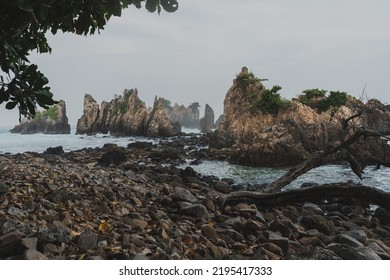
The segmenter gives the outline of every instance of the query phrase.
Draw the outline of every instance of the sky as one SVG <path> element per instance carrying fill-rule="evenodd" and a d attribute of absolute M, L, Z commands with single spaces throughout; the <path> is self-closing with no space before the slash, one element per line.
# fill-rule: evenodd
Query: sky
<path fill-rule="evenodd" d="M 327 0 L 179 0 L 179 9 L 174 13 L 151 14 L 144 9 L 138 10 L 132 7 L 124 11 L 121 17 L 112 18 L 99 35 L 85 36 L 66 34 L 48 35 L 53 50 L 51 54 L 31 54 L 30 58 L 48 78 L 55 98 L 65 100 L 70 125 L 74 127 L 82 114 L 84 94 L 89 93 L 100 103 L 122 93 L 124 89 L 137 88 L 141 99 L 150 107 L 156 95 L 187 106 L 193 102 L 199 102 L 202 116 L 207 102 L 214 110 L 216 119 L 223 111 L 223 100 L 236 75 L 246 66 L 259 78 L 266 78 L 265 86 L 281 85 L 281 96 L 289 99 L 298 96 L 303 90 L 314 88 L 345 91 L 356 97 L 361 97 L 364 88 L 368 97 L 378 99 L 385 103 L 390 103 L 390 84 L 388 76 L 390 72 L 390 0 Z M 18 112 L 5 110 L 3 103 L 0 107 L 0 126 L 12 126 L 18 123 Z"/>

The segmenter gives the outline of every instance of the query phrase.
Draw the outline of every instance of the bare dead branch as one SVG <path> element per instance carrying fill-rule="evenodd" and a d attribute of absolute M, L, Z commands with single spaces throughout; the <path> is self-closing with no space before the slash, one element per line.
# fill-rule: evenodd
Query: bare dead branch
<path fill-rule="evenodd" d="M 232 193 L 226 197 L 222 204 L 224 206 L 237 204 L 242 202 L 256 205 L 260 208 L 272 208 L 300 202 L 313 202 L 328 198 L 343 197 L 350 197 L 359 199 L 369 204 L 377 205 L 390 210 L 390 193 L 379 190 L 375 188 L 362 185 L 358 185 L 354 183 L 335 183 L 333 184 L 327 184 L 323 185 L 273 193 L 264 193 L 244 191 Z"/>

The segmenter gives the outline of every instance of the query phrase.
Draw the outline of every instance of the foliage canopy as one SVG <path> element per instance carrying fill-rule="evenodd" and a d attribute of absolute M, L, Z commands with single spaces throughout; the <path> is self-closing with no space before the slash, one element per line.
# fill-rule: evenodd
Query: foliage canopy
<path fill-rule="evenodd" d="M 48 85 L 48 79 L 39 71 L 37 66 L 29 63 L 28 56 L 31 51 L 35 50 L 39 53 L 51 53 L 51 48 L 45 35 L 49 31 L 54 35 L 59 31 L 72 33 L 80 35 L 91 35 L 102 30 L 112 16 L 121 16 L 122 10 L 132 5 L 139 9 L 143 6 L 150 12 L 160 12 L 164 10 L 171 13 L 178 9 L 178 0 L 75 0 L 16 0 L 12 1 L 1 0 L 0 22 L 0 104 L 6 102 L 6 109 L 14 109 L 17 105 L 21 115 L 35 115 L 37 104 L 46 109 L 55 103 L 53 96 Z"/>
<path fill-rule="evenodd" d="M 329 91 L 329 95 L 326 90 L 314 89 L 308 89 L 302 92 L 304 93 L 297 98 L 302 103 L 314 109 L 324 112 L 332 108 L 336 109 L 343 105 L 347 103 L 348 96 L 346 92 L 336 91 Z"/>
<path fill-rule="evenodd" d="M 270 114 L 276 114 L 278 113 L 280 109 L 286 108 L 290 103 L 289 101 L 282 97 L 281 96 L 278 92 L 283 88 L 275 84 L 271 89 L 265 89 L 259 100 L 255 103 L 256 108 L 260 109 L 263 113 Z"/>

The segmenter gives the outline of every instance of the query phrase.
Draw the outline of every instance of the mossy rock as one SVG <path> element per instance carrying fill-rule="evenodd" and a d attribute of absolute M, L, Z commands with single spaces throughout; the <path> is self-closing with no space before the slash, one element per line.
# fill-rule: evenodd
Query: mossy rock
<path fill-rule="evenodd" d="M 300 222 L 307 230 L 310 229 L 317 229 L 318 231 L 323 233 L 327 235 L 332 235 L 335 233 L 336 229 L 334 225 L 331 221 L 329 221 L 324 217 L 320 215 L 315 214 L 307 216 L 303 216 Z"/>

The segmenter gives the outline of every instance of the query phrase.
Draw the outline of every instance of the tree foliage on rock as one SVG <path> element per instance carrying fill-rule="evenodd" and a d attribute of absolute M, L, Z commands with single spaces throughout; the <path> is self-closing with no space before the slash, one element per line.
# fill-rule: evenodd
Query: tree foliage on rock
<path fill-rule="evenodd" d="M 348 100 L 348 96 L 346 92 L 336 91 L 329 91 L 329 96 L 326 90 L 314 89 L 308 89 L 303 91 L 303 94 L 298 97 L 298 100 L 302 103 L 314 109 L 318 109 L 319 111 L 324 112 L 330 109 L 330 108 L 337 109 L 341 106 L 346 104 L 347 100 Z"/>
<path fill-rule="evenodd" d="M 37 104 L 43 108 L 47 108 L 55 103 L 53 96 L 48 85 L 48 79 L 39 71 L 37 66 L 29 63 L 28 56 L 31 51 L 35 50 L 39 53 L 51 53 L 51 48 L 45 36 L 48 31 L 55 35 L 58 31 L 74 33 L 80 35 L 91 35 L 102 30 L 112 16 L 121 16 L 122 10 L 132 5 L 139 9 L 143 6 L 150 12 L 160 12 L 164 10 L 168 12 L 173 12 L 177 10 L 178 4 L 176 0 L 82 0 L 75 1 L 63 0 L 1 0 L 0 19 L 0 104 L 6 102 L 6 109 L 14 109 L 17 105 L 21 115 L 35 115 Z"/>

